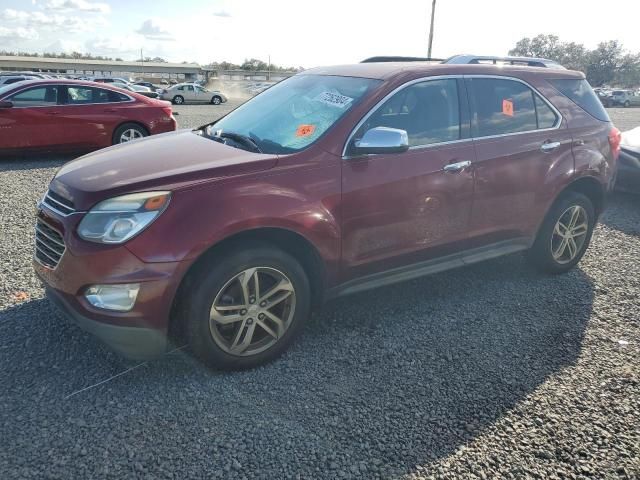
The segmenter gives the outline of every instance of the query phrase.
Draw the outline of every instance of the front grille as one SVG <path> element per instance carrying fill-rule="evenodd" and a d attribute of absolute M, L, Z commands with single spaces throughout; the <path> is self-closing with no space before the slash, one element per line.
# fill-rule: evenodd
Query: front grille
<path fill-rule="evenodd" d="M 43 204 L 63 216 L 68 216 L 76 211 L 73 203 L 60 195 L 56 193 L 49 189 L 43 200 Z"/>
<path fill-rule="evenodd" d="M 38 218 L 36 225 L 35 246 L 35 258 L 42 264 L 51 268 L 56 268 L 66 249 L 62 235 Z"/>

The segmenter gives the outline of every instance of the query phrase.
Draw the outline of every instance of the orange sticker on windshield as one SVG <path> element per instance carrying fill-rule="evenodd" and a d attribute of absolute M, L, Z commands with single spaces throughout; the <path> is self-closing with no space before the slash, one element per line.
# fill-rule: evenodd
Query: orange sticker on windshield
<path fill-rule="evenodd" d="M 514 106 L 512 101 L 507 99 L 503 99 L 502 102 L 502 113 L 505 115 L 513 117 L 514 115 Z"/>
<path fill-rule="evenodd" d="M 315 125 L 307 124 L 302 124 L 297 127 L 296 132 L 296 137 L 303 137 L 308 136 L 313 134 L 315 130 Z"/>

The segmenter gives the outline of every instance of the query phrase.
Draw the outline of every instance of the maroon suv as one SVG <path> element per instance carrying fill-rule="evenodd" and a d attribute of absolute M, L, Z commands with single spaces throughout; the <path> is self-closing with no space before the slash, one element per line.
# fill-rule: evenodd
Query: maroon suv
<path fill-rule="evenodd" d="M 164 351 L 173 333 L 182 335 L 199 358 L 216 368 L 243 368 L 258 365 L 281 354 L 299 333 L 312 308 L 327 299 L 524 250 L 535 267 L 551 273 L 566 272 L 580 261 L 613 183 L 620 137 L 582 73 L 553 68 L 414 62 L 382 62 L 312 69 L 279 83 L 216 122 L 200 128 L 161 135 L 102 150 L 66 164 L 55 176 L 38 209 L 36 232 L 35 270 L 46 284 L 49 296 L 82 326 L 128 357 L 148 357 Z"/>

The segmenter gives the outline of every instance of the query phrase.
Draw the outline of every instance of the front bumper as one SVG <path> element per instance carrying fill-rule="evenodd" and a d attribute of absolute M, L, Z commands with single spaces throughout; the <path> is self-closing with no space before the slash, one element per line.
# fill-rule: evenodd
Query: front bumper
<path fill-rule="evenodd" d="M 634 193 L 640 193 L 640 154 L 635 155 L 622 149 L 618 158 L 616 184 L 615 186 L 616 190 Z"/>
<path fill-rule="evenodd" d="M 49 298 L 74 321 L 84 329 L 95 335 L 120 354 L 133 359 L 151 358 L 166 351 L 171 311 L 178 287 L 188 267 L 187 262 L 168 262 L 144 263 L 123 245 L 114 246 L 95 244 L 77 238 L 76 227 L 82 216 L 77 214 L 62 218 L 43 207 L 38 213 L 38 218 L 63 237 L 66 249 L 55 269 L 44 265 L 35 258 L 33 263 L 35 272 L 45 285 Z M 93 307 L 86 299 L 84 294 L 89 285 L 124 284 L 135 283 L 140 285 L 136 301 L 132 309 L 126 313 Z"/>
<path fill-rule="evenodd" d="M 82 329 L 95 336 L 117 353 L 128 358 L 138 360 L 145 360 L 157 357 L 165 352 L 168 343 L 166 335 L 157 330 L 150 328 L 113 325 L 96 321 L 75 310 L 63 297 L 60 293 L 50 288 L 46 288 L 47 297 L 56 307 Z"/>

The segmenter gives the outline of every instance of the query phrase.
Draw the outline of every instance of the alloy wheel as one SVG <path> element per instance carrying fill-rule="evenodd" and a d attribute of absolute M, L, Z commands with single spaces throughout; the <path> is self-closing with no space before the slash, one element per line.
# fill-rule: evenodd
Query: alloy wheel
<path fill-rule="evenodd" d="M 586 240 L 589 229 L 589 219 L 586 211 L 581 205 L 573 205 L 564 211 L 556 223 L 551 240 L 551 249 L 552 255 L 555 261 L 560 264 L 566 264 L 574 260 L 579 254 Z"/>
<path fill-rule="evenodd" d="M 124 131 L 123 131 L 120 137 L 119 142 L 120 143 L 124 143 L 137 139 L 142 138 L 144 137 L 143 133 L 138 130 L 134 129 L 128 129 Z"/>
<path fill-rule="evenodd" d="M 295 312 L 296 296 L 293 284 L 285 274 L 278 270 L 268 267 L 254 267 L 242 271 L 226 282 L 217 294 L 210 310 L 210 320 L 209 325 L 212 338 L 221 349 L 230 354 L 240 356 L 251 356 L 267 350 L 281 339 L 291 324 Z"/>

